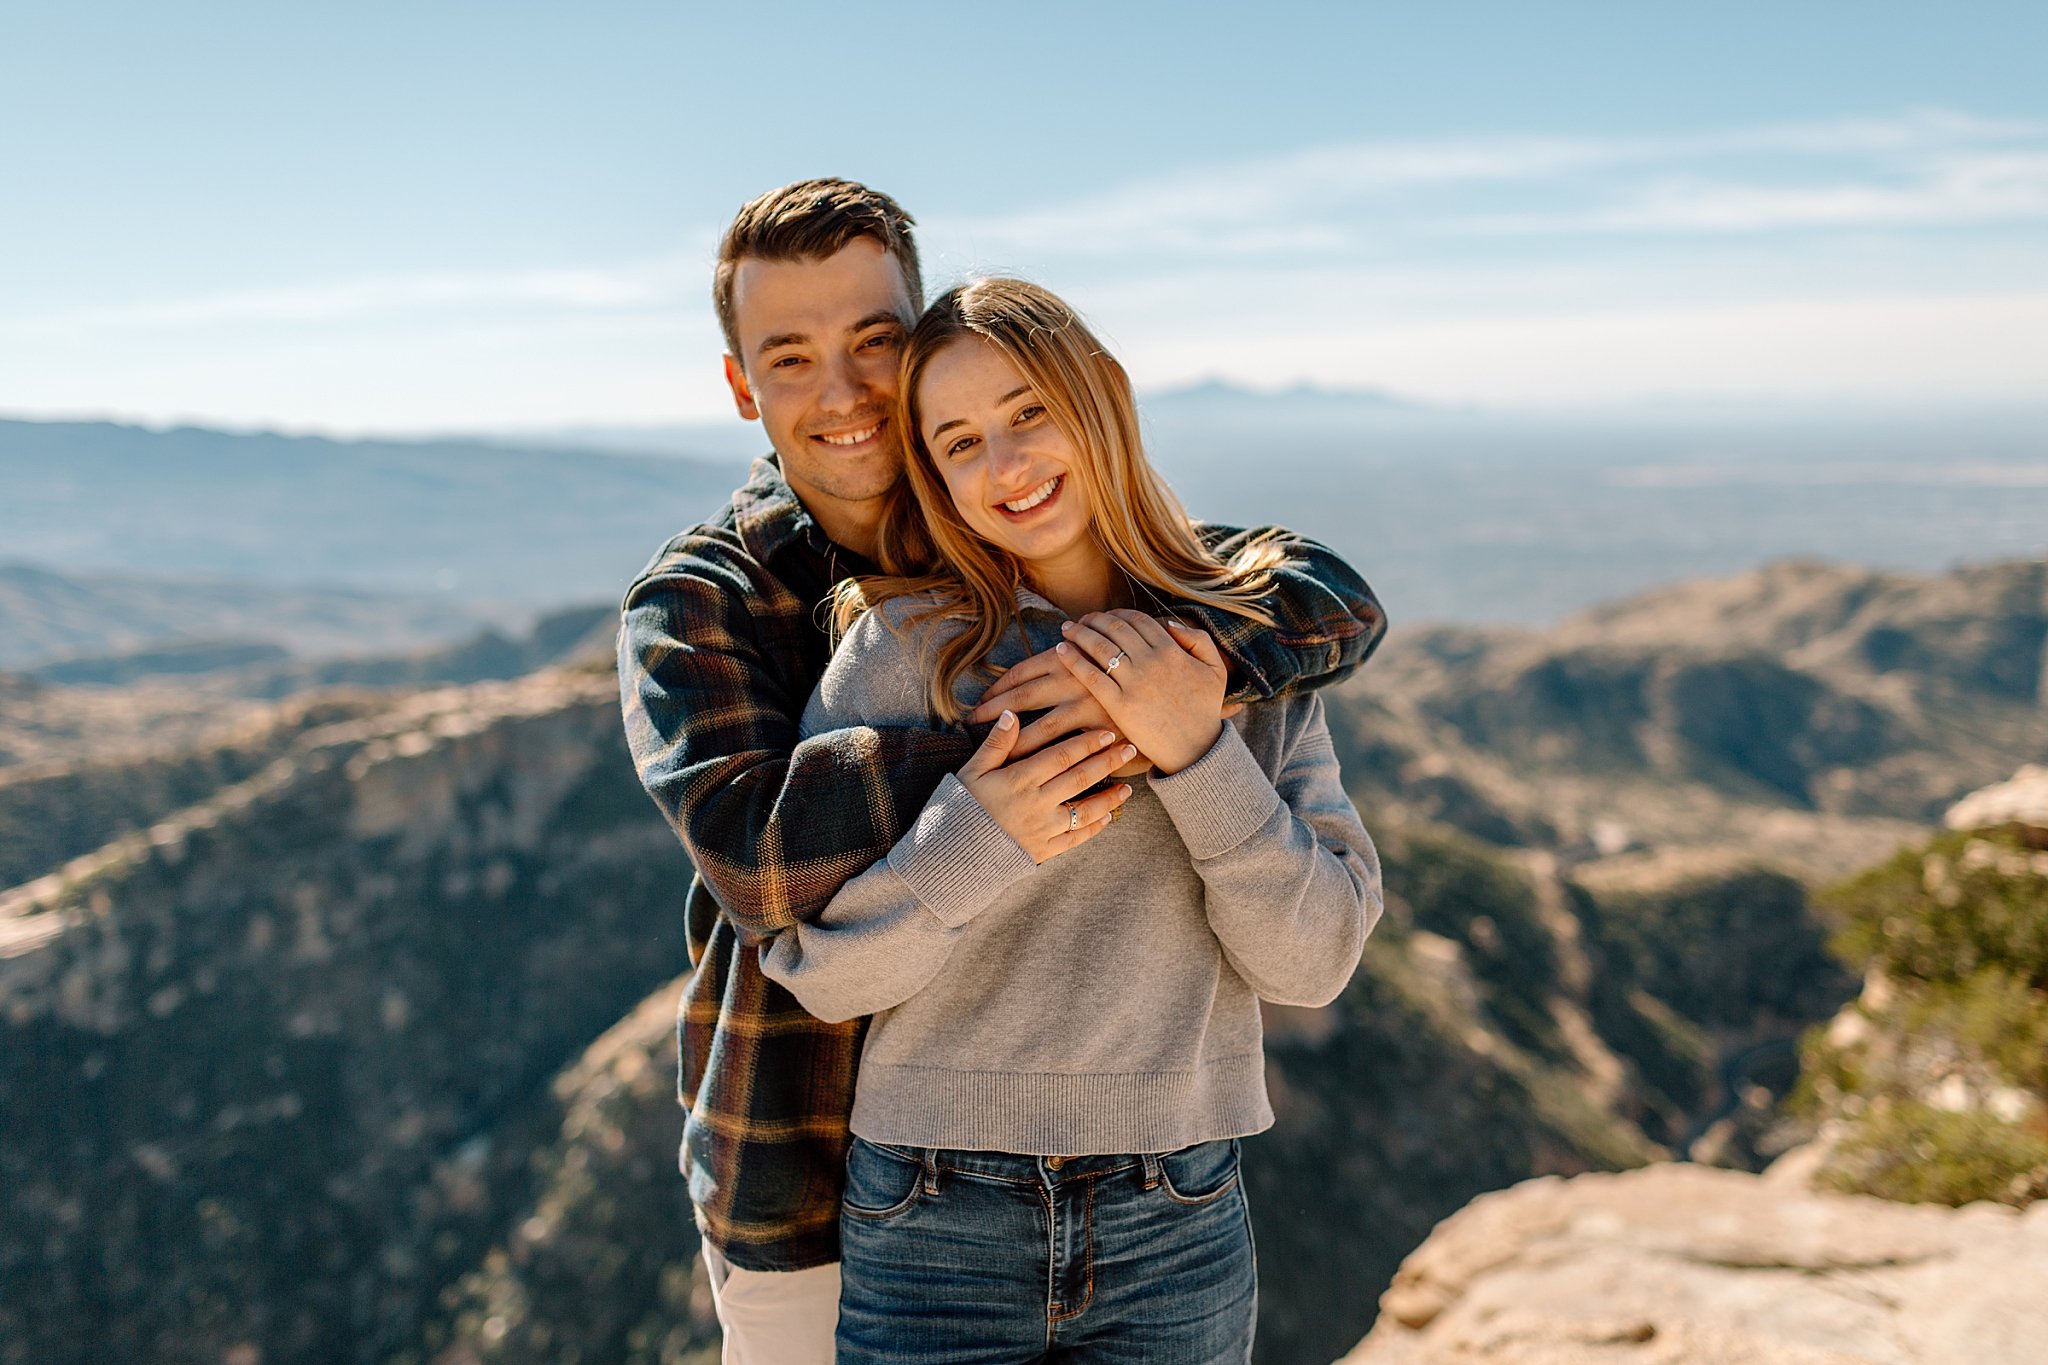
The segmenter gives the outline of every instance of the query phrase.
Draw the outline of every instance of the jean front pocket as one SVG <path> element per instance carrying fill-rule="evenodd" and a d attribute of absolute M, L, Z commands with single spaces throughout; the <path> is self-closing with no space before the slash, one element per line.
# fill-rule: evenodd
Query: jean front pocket
<path fill-rule="evenodd" d="M 1184 1205 L 1206 1205 L 1223 1197 L 1238 1185 L 1240 1174 L 1239 1144 L 1236 1139 L 1223 1139 L 1199 1144 L 1164 1154 L 1159 1159 L 1163 1190 L 1169 1198 Z"/>
<path fill-rule="evenodd" d="M 851 1217 L 881 1221 L 904 1214 L 918 1202 L 925 1168 L 920 1157 L 907 1149 L 873 1143 L 855 1136 L 848 1151 L 842 1210 Z"/>

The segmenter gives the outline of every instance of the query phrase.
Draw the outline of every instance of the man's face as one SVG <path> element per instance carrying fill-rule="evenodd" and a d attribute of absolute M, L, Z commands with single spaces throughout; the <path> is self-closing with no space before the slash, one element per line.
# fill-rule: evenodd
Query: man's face
<path fill-rule="evenodd" d="M 726 373 L 741 417 L 761 421 L 793 490 L 815 509 L 817 499 L 864 503 L 887 492 L 902 475 L 902 445 L 892 418 L 902 340 L 914 319 L 912 302 L 898 262 L 875 239 L 857 238 L 828 258 L 790 261 L 743 258 L 734 276 L 733 307 L 741 355 L 726 357 Z"/>

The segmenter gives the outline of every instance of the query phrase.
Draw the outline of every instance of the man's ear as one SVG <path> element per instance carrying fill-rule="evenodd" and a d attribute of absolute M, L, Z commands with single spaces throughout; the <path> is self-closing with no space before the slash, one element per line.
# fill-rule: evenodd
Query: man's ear
<path fill-rule="evenodd" d="M 759 412 L 742 366 L 734 356 L 727 354 L 723 358 L 725 377 L 734 399 L 738 415 L 745 420 L 759 420 Z"/>

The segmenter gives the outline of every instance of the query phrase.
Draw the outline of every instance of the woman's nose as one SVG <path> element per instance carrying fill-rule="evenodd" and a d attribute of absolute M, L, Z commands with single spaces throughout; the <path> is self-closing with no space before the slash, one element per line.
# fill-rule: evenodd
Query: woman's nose
<path fill-rule="evenodd" d="M 1029 453 L 1023 443 L 1013 437 L 1000 434 L 989 439 L 989 463 L 991 476 L 1000 482 L 1023 472 L 1029 461 Z"/>

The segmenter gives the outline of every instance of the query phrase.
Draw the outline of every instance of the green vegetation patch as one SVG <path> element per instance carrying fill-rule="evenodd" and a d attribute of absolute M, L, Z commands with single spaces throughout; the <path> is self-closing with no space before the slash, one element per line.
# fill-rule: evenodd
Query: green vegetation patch
<path fill-rule="evenodd" d="M 1798 1106 L 1846 1127 L 1819 1177 L 1829 1187 L 1901 1200 L 1958 1204 L 1987 1199 L 2022 1207 L 2048 1195 L 2048 855 L 2041 832 L 2013 828 L 1942 835 L 1832 889 L 1822 901 L 1841 925 L 1831 947 L 1866 974 L 1862 999 L 1830 1025 L 1809 1035 Z"/>
<path fill-rule="evenodd" d="M 1901 1202 L 1929 1202 L 1957 1206 L 1979 1201 L 1993 1201 L 2022 1207 L 2048 1194 L 2048 1133 L 2031 1130 L 1982 1111 L 1952 1112 L 1913 1102 L 1889 1103 L 1871 1112 L 1835 1150 L 1817 1180 L 1825 1188 L 1872 1195 Z"/>

